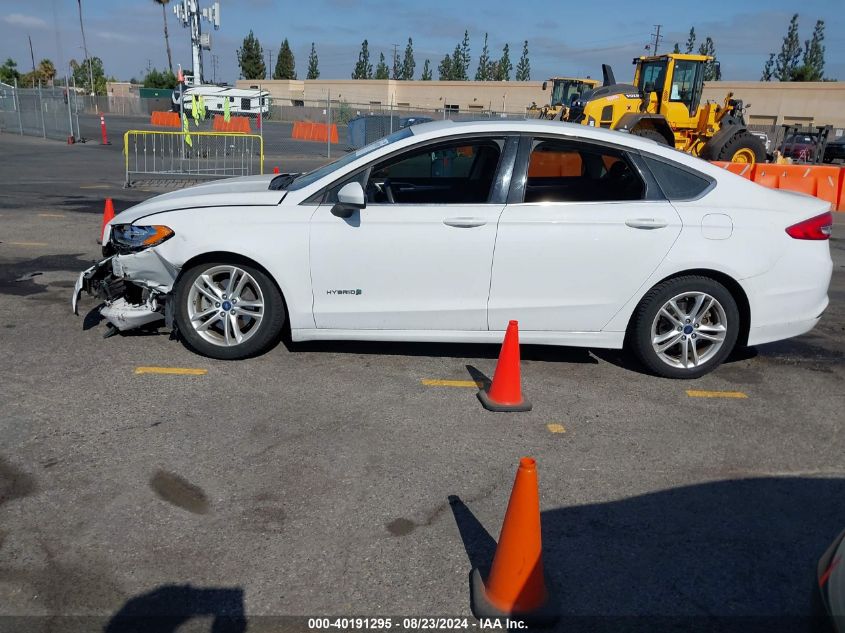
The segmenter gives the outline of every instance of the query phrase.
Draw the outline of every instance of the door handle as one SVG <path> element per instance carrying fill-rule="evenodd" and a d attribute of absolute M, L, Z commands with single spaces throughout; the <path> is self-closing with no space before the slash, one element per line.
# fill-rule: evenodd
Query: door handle
<path fill-rule="evenodd" d="M 669 225 L 665 219 L 659 218 L 632 218 L 625 221 L 626 225 L 633 228 L 649 230 L 663 228 Z"/>
<path fill-rule="evenodd" d="M 456 217 L 452 218 L 447 218 L 443 220 L 443 223 L 448 226 L 462 228 L 470 228 L 482 226 L 487 224 L 487 221 L 481 218 L 463 217 Z"/>

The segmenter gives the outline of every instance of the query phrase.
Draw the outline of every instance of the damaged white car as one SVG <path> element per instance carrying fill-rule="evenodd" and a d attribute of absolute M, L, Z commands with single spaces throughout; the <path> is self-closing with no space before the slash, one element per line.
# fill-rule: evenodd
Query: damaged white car
<path fill-rule="evenodd" d="M 293 341 L 323 339 L 465 342 L 499 342 L 510 319 L 518 320 L 524 343 L 631 349 L 651 371 L 667 377 L 694 378 L 718 366 L 736 345 L 765 343 L 802 334 L 815 326 L 827 305 L 832 266 L 828 243 L 832 222 L 828 203 L 814 198 L 766 189 L 703 161 L 638 137 L 591 127 L 536 121 L 435 122 L 404 129 L 310 173 L 260 176 L 223 180 L 155 197 L 121 213 L 106 227 L 104 259 L 81 275 L 73 296 L 74 310 L 83 289 L 105 301 L 100 311 L 113 329 L 125 330 L 165 320 L 194 351 L 220 359 L 240 359 L 269 349 L 287 321 Z"/>

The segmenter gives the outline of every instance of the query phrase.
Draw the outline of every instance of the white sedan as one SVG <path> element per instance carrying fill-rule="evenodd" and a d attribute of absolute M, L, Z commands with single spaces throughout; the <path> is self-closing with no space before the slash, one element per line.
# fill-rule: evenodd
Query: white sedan
<path fill-rule="evenodd" d="M 828 242 L 832 221 L 828 203 L 811 197 L 766 189 L 696 158 L 625 133 L 545 121 L 443 122 L 408 127 L 310 173 L 271 175 L 222 180 L 158 196 L 120 213 L 105 230 L 105 260 L 82 274 L 77 285 L 106 301 L 101 311 L 113 329 L 123 330 L 164 319 L 194 351 L 214 358 L 239 359 L 260 353 L 274 344 L 287 321 L 292 341 L 333 339 L 494 343 L 501 341 L 509 319 L 518 320 L 523 343 L 631 349 L 653 373 L 674 378 L 696 378 L 718 366 L 736 345 L 755 345 L 799 335 L 815 327 L 827 305 L 832 266 Z"/>

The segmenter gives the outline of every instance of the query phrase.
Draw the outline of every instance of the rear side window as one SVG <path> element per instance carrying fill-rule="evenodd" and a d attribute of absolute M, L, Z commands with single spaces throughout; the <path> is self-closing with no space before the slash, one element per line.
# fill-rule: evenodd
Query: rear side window
<path fill-rule="evenodd" d="M 712 180 L 675 164 L 643 156 L 643 158 L 668 200 L 689 200 L 697 198 L 704 194 L 712 184 Z"/>
<path fill-rule="evenodd" d="M 639 174 L 623 153 L 617 150 L 570 141 L 546 140 L 534 140 L 529 160 L 524 202 L 577 202 L 642 200 L 645 193 L 645 185 Z"/>

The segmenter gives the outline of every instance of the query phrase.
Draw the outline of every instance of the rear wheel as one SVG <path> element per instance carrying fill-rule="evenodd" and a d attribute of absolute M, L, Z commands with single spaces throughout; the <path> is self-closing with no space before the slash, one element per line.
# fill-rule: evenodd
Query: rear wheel
<path fill-rule="evenodd" d="M 741 163 L 752 164 L 766 161 L 766 153 L 765 146 L 761 139 L 747 131 L 741 131 L 729 138 L 725 143 L 718 151 L 716 160 Z"/>
<path fill-rule="evenodd" d="M 700 276 L 687 276 L 669 280 L 654 287 L 642 300 L 635 313 L 629 333 L 629 343 L 634 353 L 649 370 L 663 377 L 685 379 L 697 378 L 711 371 L 725 360 L 735 345 L 740 329 L 739 313 L 735 300 L 725 287 L 712 279 Z"/>
<path fill-rule="evenodd" d="M 631 133 L 631 134 L 656 141 L 657 143 L 668 146 L 669 144 L 664 136 L 656 130 L 652 128 L 636 128 Z"/>
<path fill-rule="evenodd" d="M 176 319 L 185 344 L 196 352 L 216 359 L 235 360 L 253 356 L 266 350 L 279 338 L 285 318 L 285 311 L 281 295 L 275 285 L 265 273 L 247 264 L 221 261 L 200 264 L 185 272 L 178 284 L 174 298 L 176 302 Z"/>

